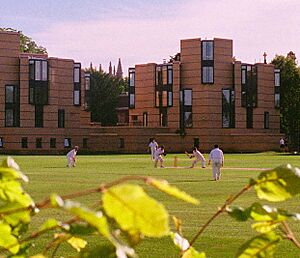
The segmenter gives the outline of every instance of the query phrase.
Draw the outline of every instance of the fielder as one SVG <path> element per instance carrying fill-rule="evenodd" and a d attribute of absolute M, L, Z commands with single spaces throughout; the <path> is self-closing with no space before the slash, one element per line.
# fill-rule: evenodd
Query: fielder
<path fill-rule="evenodd" d="M 210 152 L 209 157 L 209 162 L 208 164 L 209 166 L 212 161 L 212 170 L 213 178 L 215 181 L 220 180 L 221 174 L 221 167 L 223 167 L 224 163 L 224 156 L 222 150 L 220 149 L 219 148 L 218 144 L 214 144 L 214 149 Z"/>
<path fill-rule="evenodd" d="M 185 152 L 187 156 L 191 159 L 191 158 L 195 157 L 194 162 L 193 160 L 191 167 L 189 168 L 195 168 L 193 167 L 197 164 L 195 163 L 201 162 L 201 167 L 204 168 L 206 167 L 206 162 L 205 158 L 201 152 L 195 147 L 193 149 L 193 154 L 190 155 L 188 152 Z"/>
<path fill-rule="evenodd" d="M 154 166 L 156 169 L 158 161 L 160 162 L 160 167 L 163 168 L 164 168 L 163 164 L 163 160 L 162 156 L 165 155 L 164 151 L 164 147 L 163 145 L 161 146 L 157 149 L 156 150 L 154 156 L 155 156 L 154 161 L 155 161 Z"/>
<path fill-rule="evenodd" d="M 75 146 L 74 149 L 70 150 L 67 154 L 66 156 L 68 164 L 67 166 L 70 168 L 70 167 L 74 167 L 76 166 L 75 162 L 76 164 L 76 156 L 79 149 L 79 147 L 77 146 Z"/>
<path fill-rule="evenodd" d="M 155 138 L 150 138 L 150 142 L 148 146 L 150 148 L 151 154 L 151 159 L 154 160 L 155 160 L 155 152 L 158 148 L 158 144 L 155 140 Z"/>

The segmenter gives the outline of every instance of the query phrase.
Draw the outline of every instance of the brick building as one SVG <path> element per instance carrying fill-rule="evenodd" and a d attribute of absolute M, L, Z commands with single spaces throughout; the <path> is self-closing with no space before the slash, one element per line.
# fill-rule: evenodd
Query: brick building
<path fill-rule="evenodd" d="M 210 150 L 215 142 L 220 144 L 226 151 L 259 151 L 277 149 L 280 136 L 279 92 L 280 82 L 280 71 L 276 70 L 273 65 L 264 63 L 247 64 L 234 60 L 232 40 L 223 39 L 203 40 L 197 38 L 193 39 L 181 40 L 180 53 L 180 61 L 174 60 L 168 63 L 158 64 L 150 63 L 136 66 L 129 69 L 129 97 L 130 101 L 129 120 L 130 125 L 141 125 L 147 127 L 154 127 L 169 128 L 168 134 L 159 139 L 166 145 L 172 145 L 172 149 L 181 150 L 199 145 L 202 150 Z M 182 136 L 180 141 L 178 135 Z"/>
<path fill-rule="evenodd" d="M 218 142 L 224 150 L 241 151 L 256 151 L 277 149 L 279 136 L 279 112 L 276 108 L 279 99 L 280 73 L 271 65 L 263 64 L 247 65 L 232 59 L 232 40 L 215 39 L 211 41 L 203 41 L 199 39 L 181 40 L 180 60 L 170 63 L 137 65 L 129 70 L 130 83 L 128 96 L 123 97 L 129 99 L 129 121 L 126 117 L 128 110 L 123 104 L 118 113 L 122 119 L 121 123 L 130 125 L 111 127 L 103 127 L 90 122 L 90 113 L 88 109 L 90 82 L 89 74 L 85 74 L 81 68 L 81 64 L 69 59 L 54 58 L 39 54 L 25 54 L 19 52 L 19 33 L 0 32 L 0 153 L 23 153 L 46 154 L 64 153 L 74 145 L 79 145 L 81 152 L 91 152 L 146 153 L 149 137 L 156 137 L 158 141 L 166 146 L 167 151 L 182 151 L 194 145 L 200 145 L 201 150 L 210 150 L 213 143 Z"/>

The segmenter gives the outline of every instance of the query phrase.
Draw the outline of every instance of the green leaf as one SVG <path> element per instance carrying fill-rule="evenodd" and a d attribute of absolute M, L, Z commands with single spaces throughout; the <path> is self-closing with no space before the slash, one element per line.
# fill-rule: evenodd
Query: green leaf
<path fill-rule="evenodd" d="M 287 212 L 283 210 L 271 207 L 267 205 L 262 205 L 259 203 L 254 203 L 250 208 L 250 217 L 255 221 L 283 221 L 287 219 L 288 217 Z"/>
<path fill-rule="evenodd" d="M 71 238 L 66 241 L 73 247 L 73 248 L 77 250 L 77 252 L 78 252 L 82 251 L 80 250 L 86 247 L 87 243 L 88 242 L 80 238 L 75 237 L 71 237 Z"/>
<path fill-rule="evenodd" d="M 251 227 L 257 231 L 257 232 L 262 233 L 266 233 L 270 231 L 271 231 L 277 227 L 281 224 L 281 221 L 264 221 L 262 222 L 258 222 L 251 225 Z"/>
<path fill-rule="evenodd" d="M 89 226 L 91 225 L 83 224 L 71 224 L 70 226 L 69 233 L 73 235 L 89 235 L 95 233 L 96 230 L 95 227 Z"/>
<path fill-rule="evenodd" d="M 257 195 L 260 199 L 263 199 L 274 202 L 284 201 L 300 193 L 300 171 L 298 168 L 294 168 L 290 165 L 284 165 L 286 166 L 281 166 L 274 169 L 262 172 L 259 176 L 257 180 L 251 182 L 254 185 Z"/>
<path fill-rule="evenodd" d="M 241 258 L 250 258 L 257 257 L 272 258 L 274 254 L 276 245 L 278 244 L 281 239 L 281 237 L 277 234 L 272 231 L 265 234 L 262 234 L 251 239 L 241 246 L 236 256 L 236 257 Z"/>
<path fill-rule="evenodd" d="M 199 204 L 199 201 L 183 191 L 182 191 L 175 187 L 170 185 L 169 184 L 167 181 L 157 180 L 152 178 L 148 180 L 147 183 L 153 186 L 161 191 L 178 199 L 197 205 Z"/>
<path fill-rule="evenodd" d="M 113 217 L 124 231 L 132 232 L 136 231 L 141 233 L 146 236 L 153 237 L 160 237 L 169 233 L 169 217 L 167 212 L 163 205 L 147 195 L 144 191 L 143 188 L 137 185 L 124 184 L 112 187 L 103 194 L 103 206 L 106 213 L 109 217 Z"/>
<path fill-rule="evenodd" d="M 31 219 L 30 212 L 29 210 L 25 210 L 17 212 L 14 212 L 10 214 L 9 215 L 10 211 L 15 211 L 24 207 L 24 206 L 14 202 L 11 202 L 7 203 L 3 206 L 0 207 L 0 214 L 3 213 L 8 213 L 3 216 L 3 220 L 7 223 L 13 227 L 17 226 L 19 223 L 23 223 L 27 224 L 29 223 Z"/>
<path fill-rule="evenodd" d="M 21 186 L 21 184 L 17 181 L 0 181 L 0 199 L 4 201 L 5 202 L 16 202 L 22 205 L 22 207 L 34 206 L 34 203 L 30 196 L 26 193 L 24 191 Z"/>
<path fill-rule="evenodd" d="M 63 208 L 69 211 L 73 214 L 85 221 L 90 225 L 96 228 L 100 234 L 101 233 L 104 236 L 110 240 L 111 240 L 111 234 L 110 234 L 108 225 L 107 220 L 103 215 L 102 212 L 95 212 L 81 206 L 79 203 L 68 200 L 67 199 L 64 203 Z"/>
<path fill-rule="evenodd" d="M 48 219 L 40 228 L 40 231 L 51 229 L 61 225 L 61 223 L 55 219 L 53 218 Z"/>
<path fill-rule="evenodd" d="M 11 234 L 11 230 L 10 226 L 0 221 L 0 246 L 6 248 L 4 249 L 8 249 L 11 253 L 16 254 L 19 250 L 19 244 L 16 238 Z"/>
<path fill-rule="evenodd" d="M 28 177 L 23 174 L 20 170 L 20 169 L 19 165 L 15 162 L 13 158 L 9 157 L 8 157 L 4 160 L 3 160 L 0 170 L 1 180 L 8 180 L 17 179 L 21 179 L 26 182 L 28 182 Z"/>
<path fill-rule="evenodd" d="M 200 252 L 196 251 L 193 247 L 191 247 L 186 251 L 184 252 L 181 258 L 206 258 L 206 256 L 204 252 L 198 253 Z"/>
<path fill-rule="evenodd" d="M 226 209 L 227 213 L 232 217 L 238 221 L 247 221 L 250 216 L 249 208 L 245 210 L 245 209 L 241 207 L 231 206 L 227 206 Z"/>

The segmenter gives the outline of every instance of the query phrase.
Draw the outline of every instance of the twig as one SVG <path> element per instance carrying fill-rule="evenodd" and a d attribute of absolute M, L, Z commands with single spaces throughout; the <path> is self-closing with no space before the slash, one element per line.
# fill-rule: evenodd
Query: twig
<path fill-rule="evenodd" d="M 300 249 L 300 244 L 299 242 L 290 228 L 286 221 L 284 221 L 282 222 L 283 228 L 283 232 L 284 230 L 285 235 L 287 238 L 288 239 L 293 242 L 293 243 L 296 247 Z"/>

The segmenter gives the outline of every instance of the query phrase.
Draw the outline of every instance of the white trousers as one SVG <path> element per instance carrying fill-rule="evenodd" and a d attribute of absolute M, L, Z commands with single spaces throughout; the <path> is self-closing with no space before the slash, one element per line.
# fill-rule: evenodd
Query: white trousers
<path fill-rule="evenodd" d="M 68 160 L 68 167 L 73 167 L 75 163 L 75 159 L 71 158 L 67 158 Z"/>
<path fill-rule="evenodd" d="M 221 176 L 221 167 L 222 161 L 218 160 L 212 160 L 212 169 L 213 179 L 215 180 L 219 180 Z"/>
<path fill-rule="evenodd" d="M 206 161 L 205 160 L 195 159 L 192 164 L 192 168 L 193 167 L 197 164 L 195 163 L 201 162 L 202 169 L 203 168 L 207 167 L 206 166 Z"/>

